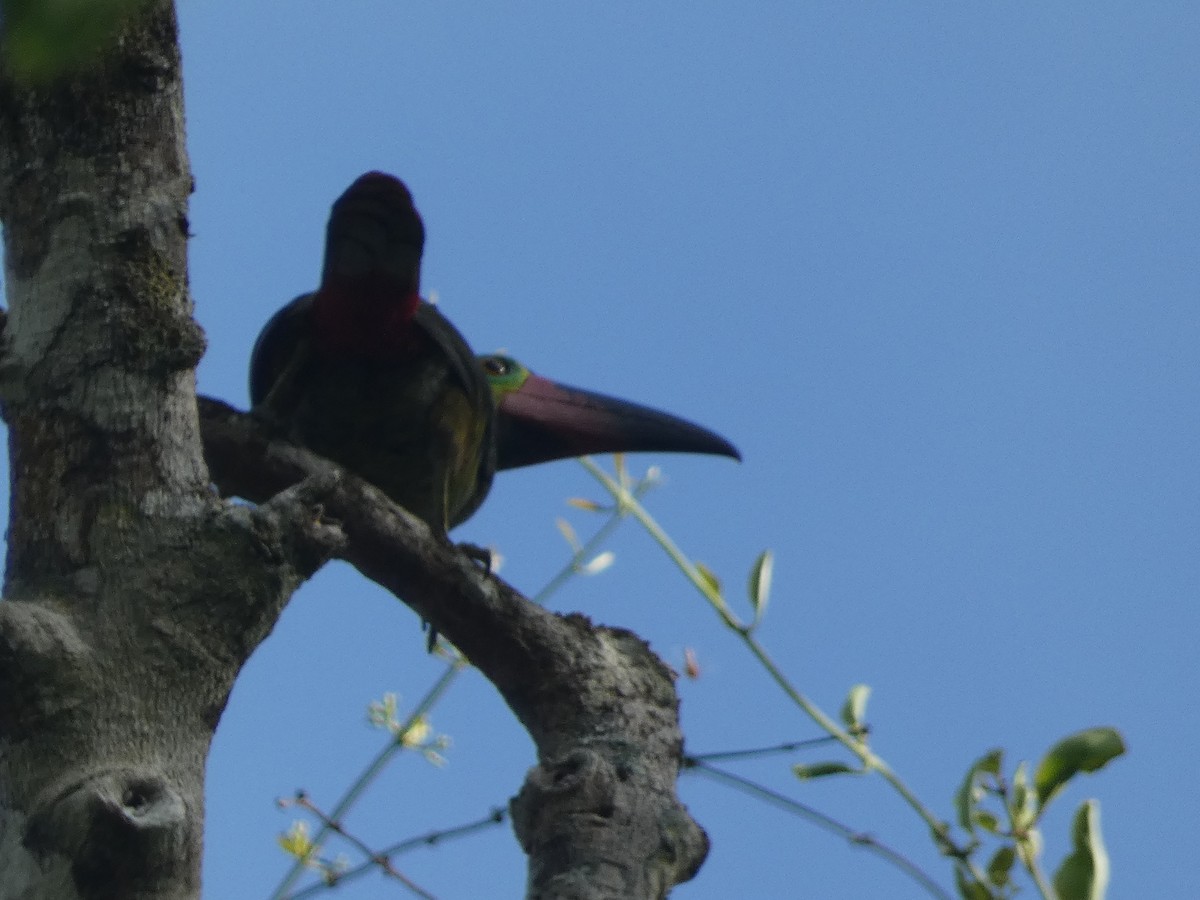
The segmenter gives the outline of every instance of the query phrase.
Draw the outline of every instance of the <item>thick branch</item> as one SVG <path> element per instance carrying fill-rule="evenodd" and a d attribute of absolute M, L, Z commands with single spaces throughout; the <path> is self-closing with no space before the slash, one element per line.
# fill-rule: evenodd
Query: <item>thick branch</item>
<path fill-rule="evenodd" d="M 214 400 L 200 398 L 202 429 L 210 470 L 219 488 L 259 500 L 283 483 L 305 476 L 325 515 L 338 520 L 347 540 L 337 554 L 406 602 L 444 634 L 492 681 L 538 745 L 539 761 L 513 805 L 515 828 L 531 859 L 529 897 L 631 898 L 659 897 L 697 871 L 707 850 L 707 839 L 676 798 L 674 785 L 683 750 L 671 673 L 633 633 L 590 624 L 583 616 L 558 616 L 528 601 L 499 579 L 484 572 L 466 555 L 434 536 L 422 522 L 395 506 L 380 491 L 301 449 L 273 440 L 256 419 Z M 264 508 L 281 515 L 296 496 L 291 490 L 268 502 Z M 290 508 L 298 519 L 312 518 L 313 507 L 298 503 Z"/>

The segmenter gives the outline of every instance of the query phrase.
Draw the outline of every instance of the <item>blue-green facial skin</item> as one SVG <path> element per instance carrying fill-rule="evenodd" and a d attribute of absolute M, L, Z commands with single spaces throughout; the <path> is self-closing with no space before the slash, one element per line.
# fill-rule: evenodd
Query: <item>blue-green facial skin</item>
<path fill-rule="evenodd" d="M 499 353 L 478 357 L 492 392 L 494 402 L 498 404 L 504 397 L 520 389 L 530 375 L 530 370 L 511 357 Z"/>

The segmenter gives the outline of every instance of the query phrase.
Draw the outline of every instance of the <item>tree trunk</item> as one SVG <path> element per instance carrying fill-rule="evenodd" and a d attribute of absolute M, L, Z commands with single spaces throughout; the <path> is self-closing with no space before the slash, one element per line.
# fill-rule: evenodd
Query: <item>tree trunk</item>
<path fill-rule="evenodd" d="M 209 743 L 238 672 L 297 586 L 334 553 L 398 594 L 460 647 L 494 683 L 536 740 L 541 761 L 512 805 L 518 837 L 530 855 L 529 897 L 660 897 L 699 868 L 707 841 L 674 795 L 682 742 L 671 675 L 635 636 L 535 608 L 370 487 L 302 451 L 270 442 L 248 415 L 205 402 L 204 441 L 217 485 L 261 503 L 257 508 L 225 504 L 210 488 L 194 391 L 194 369 L 205 343 L 192 317 L 186 271 L 186 200 L 192 186 L 184 146 L 180 58 L 171 0 L 148 0 L 89 69 L 37 86 L 0 73 L 0 219 L 5 227 L 5 274 L 10 307 L 0 359 L 0 400 L 10 439 L 11 504 L 5 598 L 0 604 L 0 898 L 197 898 L 203 821 L 203 773 Z"/>
<path fill-rule="evenodd" d="M 113 46 L 81 72 L 48 84 L 28 85 L 6 75 L 0 83 L 0 217 L 5 225 L 8 313 L 0 372 L 0 393 L 10 441 L 11 507 L 4 603 L 0 603 L 0 898 L 197 897 L 203 821 L 203 774 L 208 745 L 240 665 L 269 630 L 290 592 L 321 559 L 281 544 L 267 516 L 223 506 L 211 493 L 200 446 L 193 369 L 204 349 L 203 335 L 192 320 L 186 268 L 187 200 L 192 185 L 184 148 L 181 72 L 173 4 L 159 0 L 144 5 Z"/>

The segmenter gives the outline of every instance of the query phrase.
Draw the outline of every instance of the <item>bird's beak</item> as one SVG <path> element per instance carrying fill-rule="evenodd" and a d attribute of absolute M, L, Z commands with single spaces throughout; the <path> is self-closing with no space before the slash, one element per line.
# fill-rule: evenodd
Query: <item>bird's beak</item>
<path fill-rule="evenodd" d="M 520 388 L 503 396 L 498 403 L 497 429 L 498 469 L 510 469 L 538 463 L 596 453 L 652 451 L 712 454 L 742 459 L 732 444 L 714 432 L 678 417 L 634 403 L 555 383 L 531 373 Z"/>

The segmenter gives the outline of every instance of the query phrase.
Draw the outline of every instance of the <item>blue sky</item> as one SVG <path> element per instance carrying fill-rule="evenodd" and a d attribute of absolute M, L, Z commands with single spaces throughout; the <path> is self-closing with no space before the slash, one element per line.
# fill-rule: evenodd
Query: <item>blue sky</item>
<path fill-rule="evenodd" d="M 1192 712 L 1200 583 L 1200 365 L 1200 169 L 1200 7 L 1187 3 L 611 3 L 183 2 L 181 8 L 190 155 L 198 187 L 192 205 L 191 282 L 210 347 L 199 372 L 201 391 L 244 405 L 247 356 L 260 325 L 282 303 L 316 284 L 328 205 L 358 173 L 379 167 L 408 182 L 429 229 L 424 282 L 479 352 L 505 348 L 545 375 L 672 410 L 727 434 L 746 461 L 654 456 L 668 482 L 648 503 L 678 543 L 723 576 L 735 602 L 754 556 L 771 546 L 778 565 L 763 641 L 804 692 L 834 712 L 852 683 L 870 683 L 874 747 L 945 817 L 964 769 L 993 745 L 1034 761 L 1060 735 L 1095 724 L 1120 727 L 1131 753 L 1064 794 L 1044 836 L 1051 865 L 1067 851 L 1067 815 L 1084 797 L 1099 797 L 1113 869 L 1110 897 L 1185 896 L 1195 885 L 1183 855 L 1195 830 L 1182 756 L 1200 740 Z M 238 683 L 215 742 L 209 768 L 206 897 L 265 897 L 285 868 L 274 838 L 294 817 L 272 803 L 300 786 L 328 805 L 383 741 L 365 725 L 365 705 L 389 690 L 416 701 L 441 668 L 425 656 L 415 615 L 341 564 L 330 566 L 302 589 Z M 815 735 L 633 524 L 610 543 L 618 558 L 608 573 L 569 584 L 550 605 L 639 631 L 674 666 L 694 647 L 703 676 L 680 684 L 688 748 L 700 753 Z M 676 897 L 926 897 L 892 867 L 799 820 L 691 776 L 680 792 L 715 844 L 706 867 Z M 512 796 L 533 760 L 531 744 L 489 686 L 471 672 L 434 713 L 434 728 L 454 738 L 446 768 L 403 757 L 347 825 L 375 846 L 472 819 Z M 600 490 L 570 462 L 501 476 L 485 508 L 455 536 L 501 549 L 506 579 L 533 593 L 567 557 L 553 520 L 565 515 L 585 534 L 593 520 L 563 503 Z M 949 872 L 903 805 L 873 779 L 799 784 L 787 767 L 810 756 L 743 764 L 738 770 L 900 848 L 950 887 Z M 442 899 L 519 895 L 524 862 L 507 827 L 398 860 L 403 871 Z M 338 897 L 406 896 L 373 876 Z"/>

